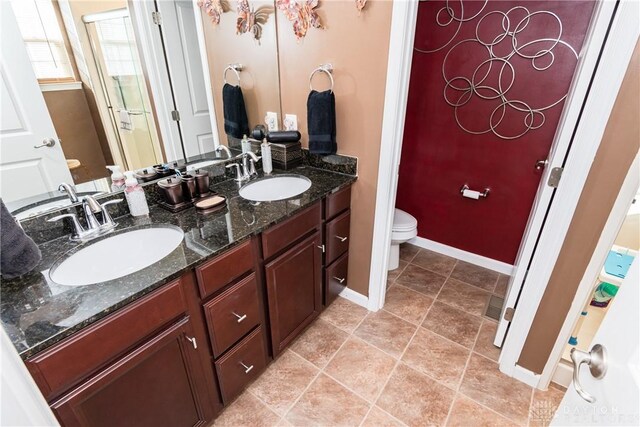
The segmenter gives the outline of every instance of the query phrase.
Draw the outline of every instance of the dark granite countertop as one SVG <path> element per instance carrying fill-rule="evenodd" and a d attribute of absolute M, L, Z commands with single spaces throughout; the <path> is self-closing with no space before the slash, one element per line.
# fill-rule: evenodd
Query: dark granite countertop
<path fill-rule="evenodd" d="M 251 203 L 238 195 L 239 184 L 232 180 L 225 181 L 212 187 L 216 192 L 227 197 L 227 209 L 207 215 L 198 214 L 194 207 L 178 213 L 171 213 L 157 206 L 150 206 L 150 217 L 136 218 L 129 216 L 117 218 L 119 225 L 114 233 L 121 233 L 134 228 L 144 228 L 170 224 L 181 228 L 184 232 L 184 238 L 181 244 L 165 258 L 151 266 L 123 278 L 98 284 L 75 287 L 60 285 L 50 279 L 49 270 L 56 260 L 68 252 L 78 250 L 79 244 L 71 241 L 65 236 L 40 245 L 43 256 L 41 263 L 33 272 L 18 279 L 2 281 L 1 304 L 1 323 L 24 360 L 181 275 L 186 271 L 296 213 L 330 193 L 355 181 L 357 177 L 309 167 L 302 167 L 286 172 L 274 172 L 274 174 L 294 173 L 308 177 L 312 182 L 311 188 L 295 199 L 273 202 Z M 126 248 L 122 248 L 122 256 L 136 256 L 126 253 Z"/>

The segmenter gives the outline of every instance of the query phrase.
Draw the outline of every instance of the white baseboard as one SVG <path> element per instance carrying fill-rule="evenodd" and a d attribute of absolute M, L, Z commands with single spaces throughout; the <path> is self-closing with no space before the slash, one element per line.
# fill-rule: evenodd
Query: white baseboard
<path fill-rule="evenodd" d="M 510 275 L 513 273 L 514 267 L 512 265 L 479 255 L 446 245 L 427 239 L 420 237 L 416 237 L 408 242 L 408 243 L 439 253 L 456 258 L 463 261 L 489 269 L 503 274 Z"/>
<path fill-rule="evenodd" d="M 558 365 L 552 377 L 551 381 L 563 387 L 568 388 L 572 381 L 573 372 L 573 368 L 571 364 L 565 363 L 562 359 Z"/>
<path fill-rule="evenodd" d="M 369 309 L 368 304 L 369 300 L 368 297 L 361 294 L 349 288 L 345 288 L 340 294 L 340 296 L 356 304 L 365 308 Z"/>

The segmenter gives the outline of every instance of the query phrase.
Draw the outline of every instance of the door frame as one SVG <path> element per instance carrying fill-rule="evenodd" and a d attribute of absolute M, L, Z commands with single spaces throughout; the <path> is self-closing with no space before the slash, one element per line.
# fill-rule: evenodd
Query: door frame
<path fill-rule="evenodd" d="M 393 0 L 384 104 L 378 172 L 370 270 L 367 308 L 372 311 L 378 311 L 384 305 L 386 293 L 387 273 L 393 220 L 406 112 L 419 0 Z"/>
<path fill-rule="evenodd" d="M 528 283 L 544 283 L 545 286 L 522 286 L 519 305 L 510 327 L 500 358 L 500 370 L 510 376 L 515 377 L 535 387 L 546 388 L 551 377 L 541 377 L 516 365 L 517 361 L 549 277 L 533 278 L 530 273 L 535 264 L 528 265 L 535 248 L 538 252 L 535 268 L 548 268 L 554 264 L 591 164 L 596 152 L 637 38 L 637 30 L 634 26 L 633 0 L 603 0 L 598 3 L 587 41 L 580 54 L 580 60 L 555 138 L 549 164 L 544 173 L 520 249 L 510 287 L 516 277 L 524 279 L 529 266 Z M 394 1 L 391 30 L 386 92 L 383 120 L 369 288 L 368 308 L 375 311 L 383 307 L 385 296 L 388 258 L 406 110 L 418 0 Z M 598 105 L 593 106 L 581 138 L 581 150 L 575 150 L 567 157 L 566 152 L 572 140 L 578 139 L 574 133 L 587 93 L 593 93 L 592 99 L 598 99 Z M 616 43 L 610 43 L 608 59 L 601 59 L 608 66 L 592 79 L 608 29 Z M 556 190 L 546 186 L 552 168 L 564 166 L 562 183 Z M 543 229 L 548 237 L 547 246 L 542 250 L 539 239 Z M 553 195 L 558 200 L 552 207 L 556 215 L 546 214 Z M 613 24 L 610 19 L 617 6 L 619 12 Z M 598 96 L 593 92 L 597 82 L 600 89 Z M 542 203 L 541 190 L 545 193 L 546 207 Z M 524 248 L 531 252 L 527 258 Z"/>

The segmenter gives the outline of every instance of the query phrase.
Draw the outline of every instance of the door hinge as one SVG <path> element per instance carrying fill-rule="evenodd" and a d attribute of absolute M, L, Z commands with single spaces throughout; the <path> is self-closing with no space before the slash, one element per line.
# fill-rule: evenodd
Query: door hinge
<path fill-rule="evenodd" d="M 551 171 L 548 180 L 548 184 L 550 187 L 557 188 L 559 184 L 563 171 L 563 167 L 553 167 Z"/>
<path fill-rule="evenodd" d="M 509 308 L 506 308 L 503 318 L 507 321 L 512 321 L 514 315 L 515 309 L 511 307 L 507 307 Z"/>
<path fill-rule="evenodd" d="M 179 111 L 175 110 L 171 111 L 172 120 L 176 121 L 180 121 L 180 116 Z"/>
<path fill-rule="evenodd" d="M 162 17 L 160 12 L 158 11 L 153 11 L 152 14 L 152 19 L 154 24 L 157 25 L 161 25 L 162 23 Z"/>

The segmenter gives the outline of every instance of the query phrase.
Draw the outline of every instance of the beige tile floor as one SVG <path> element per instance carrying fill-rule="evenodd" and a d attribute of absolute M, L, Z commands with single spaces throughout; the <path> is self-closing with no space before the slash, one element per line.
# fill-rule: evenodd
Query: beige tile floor
<path fill-rule="evenodd" d="M 374 313 L 341 298 L 334 302 L 306 332 L 299 338 L 237 399 L 215 421 L 215 426 L 419 426 L 436 425 L 459 426 L 530 426 L 547 425 L 564 392 L 556 387 L 542 393 L 498 372 L 499 350 L 492 345 L 497 323 L 482 314 L 491 294 L 505 295 L 506 276 L 448 257 L 405 244 L 401 251 L 401 266 L 389 274 L 387 298 L 384 310 Z"/>

